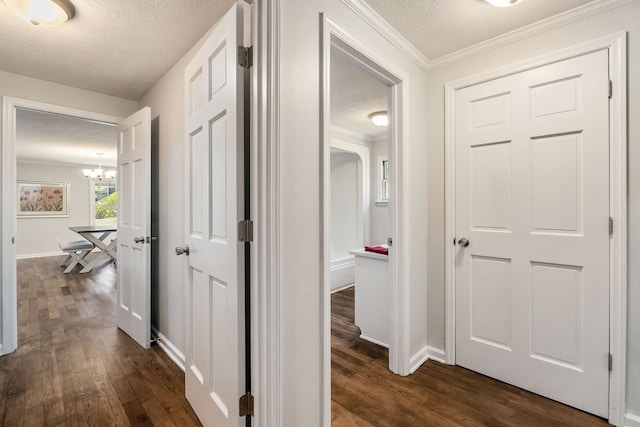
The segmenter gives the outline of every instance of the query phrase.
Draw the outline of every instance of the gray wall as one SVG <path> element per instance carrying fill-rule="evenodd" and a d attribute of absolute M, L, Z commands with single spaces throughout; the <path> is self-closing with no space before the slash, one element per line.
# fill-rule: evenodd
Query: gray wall
<path fill-rule="evenodd" d="M 30 217 L 17 219 L 16 253 L 19 258 L 24 258 L 57 254 L 61 253 L 57 241 L 68 241 L 82 239 L 77 233 L 71 231 L 67 227 L 86 225 L 90 225 L 90 207 L 89 180 L 84 177 L 81 166 L 50 165 L 27 163 L 17 163 L 17 179 L 28 181 L 49 181 L 70 183 L 69 194 L 69 217 L 49 218 Z"/>
<path fill-rule="evenodd" d="M 432 69 L 429 73 L 429 84 L 427 93 L 429 104 L 425 116 L 428 121 L 429 216 L 428 272 L 428 341 L 430 346 L 444 349 L 444 338 L 445 312 L 444 308 L 445 272 L 444 268 L 445 238 L 445 213 L 444 182 L 445 177 L 444 126 L 444 85 L 449 82 L 577 44 L 622 31 L 628 31 L 628 95 L 629 139 L 628 146 L 629 222 L 628 340 L 627 369 L 627 412 L 640 416 L 640 330 L 640 264 L 634 261 L 640 258 L 640 224 L 637 220 L 640 215 L 640 122 L 635 119 L 640 113 L 640 1 L 634 1 L 623 6 L 565 25 L 462 61 L 440 68 Z"/>

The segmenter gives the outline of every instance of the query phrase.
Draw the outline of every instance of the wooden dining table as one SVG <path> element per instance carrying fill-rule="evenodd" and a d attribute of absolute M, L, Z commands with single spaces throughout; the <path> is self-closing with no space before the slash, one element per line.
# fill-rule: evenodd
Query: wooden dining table
<path fill-rule="evenodd" d="M 101 252 L 91 260 L 79 273 L 85 273 L 89 272 L 100 263 L 107 259 L 112 259 L 114 262 L 117 258 L 117 239 L 113 239 L 107 243 L 106 241 L 109 236 L 117 231 L 116 226 L 74 226 L 68 228 L 71 230 L 79 234 L 85 239 L 95 245 Z"/>

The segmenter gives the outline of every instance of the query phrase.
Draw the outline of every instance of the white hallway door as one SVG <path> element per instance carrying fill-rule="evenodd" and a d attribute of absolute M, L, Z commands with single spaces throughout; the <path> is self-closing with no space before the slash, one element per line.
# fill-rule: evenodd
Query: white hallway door
<path fill-rule="evenodd" d="M 151 170 L 151 133 L 150 129 L 151 117 L 151 109 L 146 107 L 118 123 L 118 181 L 117 272 L 117 325 L 144 348 L 150 347 L 150 302 L 151 294 L 150 290 L 151 212 L 150 206 Z"/>
<path fill-rule="evenodd" d="M 244 88 L 245 69 L 239 66 L 237 56 L 238 46 L 248 46 L 244 37 L 244 29 L 250 17 L 249 5 L 239 2 L 217 23 L 212 33 L 187 67 L 185 73 L 186 117 L 185 125 L 186 163 L 186 242 L 189 251 L 186 266 L 186 396 L 203 424 L 217 427 L 238 426 L 245 421 L 239 414 L 239 397 L 244 394 L 244 243 L 238 242 L 238 224 L 244 214 L 243 194 Z"/>
<path fill-rule="evenodd" d="M 609 288 L 609 189 L 608 52 L 598 51 L 593 53 L 459 90 L 455 94 L 456 234 L 456 363 L 473 370 L 603 417 L 608 417 Z"/>

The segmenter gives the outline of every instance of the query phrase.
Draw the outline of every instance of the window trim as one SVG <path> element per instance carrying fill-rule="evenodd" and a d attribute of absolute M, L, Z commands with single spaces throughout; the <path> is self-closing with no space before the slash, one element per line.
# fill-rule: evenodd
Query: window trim
<path fill-rule="evenodd" d="M 384 168 L 384 164 L 389 162 L 388 155 L 378 155 L 377 158 L 377 162 L 376 167 L 378 171 L 377 177 L 377 181 L 378 195 L 374 205 L 379 206 L 388 206 L 388 194 L 386 194 L 387 197 L 385 198 L 385 193 L 384 189 L 385 185 L 385 181 L 390 181 L 388 176 L 385 180 Z"/>
<path fill-rule="evenodd" d="M 96 185 L 104 185 L 105 182 L 95 179 L 89 179 L 89 215 L 90 215 L 89 219 L 89 223 L 91 226 L 95 226 L 96 217 L 96 202 L 95 197 Z M 116 186 L 116 192 L 117 190 L 117 181 L 106 181 L 106 183 L 114 183 Z"/>

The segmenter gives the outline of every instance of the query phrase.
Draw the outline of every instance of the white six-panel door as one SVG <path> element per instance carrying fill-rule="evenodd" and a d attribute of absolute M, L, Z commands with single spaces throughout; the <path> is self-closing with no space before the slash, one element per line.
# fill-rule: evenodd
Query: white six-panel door
<path fill-rule="evenodd" d="M 118 161 L 118 188 L 117 263 L 117 325 L 144 348 L 150 347 L 150 327 L 151 323 L 150 312 L 150 258 L 151 242 L 146 240 L 150 235 L 151 222 L 150 197 L 151 173 L 150 169 L 151 131 L 151 109 L 146 107 L 118 123 L 119 136 L 117 149 Z"/>
<path fill-rule="evenodd" d="M 609 188 L 608 53 L 600 51 L 456 91 L 455 98 L 456 228 L 456 363 L 460 365 L 603 417 L 608 415 L 609 289 Z M 469 240 L 468 247 L 459 246 L 461 237 Z"/>
<path fill-rule="evenodd" d="M 243 69 L 237 65 L 237 45 L 244 45 L 243 29 L 249 14 L 246 3 L 238 3 L 217 23 L 214 30 L 185 70 L 186 128 L 186 243 L 189 248 L 186 267 L 186 396 L 203 424 L 220 427 L 240 425 L 238 398 L 244 394 L 243 286 L 244 282 L 243 244 L 238 242 L 238 223 L 243 214 L 243 87 Z"/>

